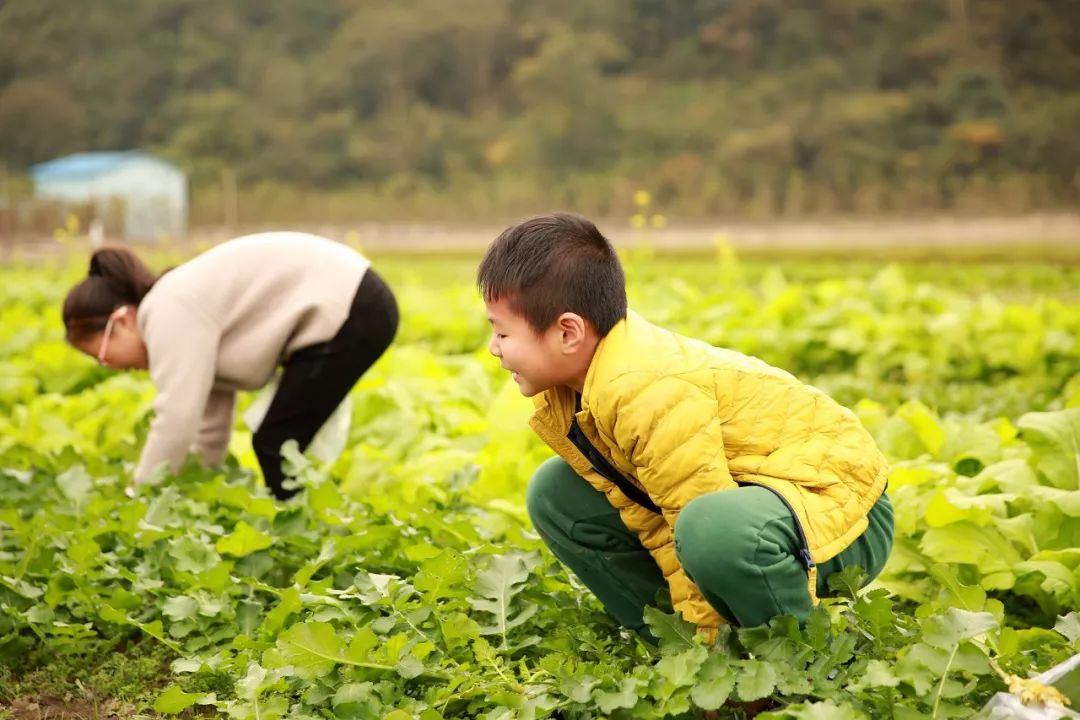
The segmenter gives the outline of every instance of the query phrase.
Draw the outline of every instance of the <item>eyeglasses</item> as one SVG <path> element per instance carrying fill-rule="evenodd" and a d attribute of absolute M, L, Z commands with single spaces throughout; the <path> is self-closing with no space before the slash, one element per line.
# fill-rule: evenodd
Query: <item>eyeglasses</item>
<path fill-rule="evenodd" d="M 114 322 L 114 315 L 110 315 L 107 321 L 103 334 L 103 338 L 97 357 L 100 365 L 107 367 L 108 365 L 106 358 L 107 353 Z"/>

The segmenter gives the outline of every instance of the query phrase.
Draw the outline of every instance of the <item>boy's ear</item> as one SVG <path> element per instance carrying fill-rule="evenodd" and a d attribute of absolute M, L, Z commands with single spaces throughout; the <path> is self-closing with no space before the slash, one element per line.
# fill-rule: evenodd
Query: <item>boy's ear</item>
<path fill-rule="evenodd" d="M 577 351 L 586 342 L 588 331 L 588 325 L 586 320 L 578 314 L 570 312 L 564 312 L 555 320 L 561 335 L 561 343 L 564 351 L 573 352 Z"/>

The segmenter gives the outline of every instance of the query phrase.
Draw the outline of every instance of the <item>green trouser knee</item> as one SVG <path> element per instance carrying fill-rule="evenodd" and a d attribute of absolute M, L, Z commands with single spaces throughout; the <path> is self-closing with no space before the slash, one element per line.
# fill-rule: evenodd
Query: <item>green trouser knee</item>
<path fill-rule="evenodd" d="M 658 591 L 666 588 L 666 582 L 658 566 L 637 536 L 624 525 L 617 511 L 604 496 L 579 476 L 558 456 L 541 463 L 530 482 L 526 494 L 526 506 L 535 528 L 556 557 L 584 582 L 616 620 L 624 626 L 649 636 L 643 617 L 644 607 L 655 604 Z"/>
<path fill-rule="evenodd" d="M 676 553 L 684 569 L 713 607 L 729 621 L 742 626 L 760 625 L 779 615 L 792 615 L 804 623 L 814 605 L 808 589 L 807 571 L 798 557 L 803 543 L 796 529 L 796 521 L 785 503 L 770 490 L 757 486 L 743 486 L 737 489 L 711 493 L 696 498 L 683 508 L 675 527 Z M 827 582 L 829 576 L 849 566 L 858 565 L 866 571 L 868 580 L 878 576 L 887 559 L 893 543 L 893 510 L 888 498 L 884 493 L 869 511 L 867 530 L 841 553 L 818 566 L 816 593 L 820 598 L 830 595 Z"/>
<path fill-rule="evenodd" d="M 728 621 L 745 626 L 760 624 L 779 614 L 790 614 L 804 621 L 812 608 L 805 571 L 798 558 L 799 540 L 791 513 L 779 498 L 764 488 L 749 486 L 710 494 L 695 499 L 683 509 L 675 529 L 676 549 L 680 562 L 713 607 Z M 554 555 L 583 581 L 621 625 L 647 634 L 642 614 L 666 585 L 661 571 L 636 534 L 625 527 L 616 509 L 557 456 L 540 465 L 528 487 L 526 505 L 535 527 Z M 881 571 L 892 545 L 893 521 L 891 505 L 884 494 L 870 511 L 868 531 L 836 557 L 819 566 L 817 595 L 827 596 L 827 577 L 849 565 L 862 565 L 871 579 Z"/>

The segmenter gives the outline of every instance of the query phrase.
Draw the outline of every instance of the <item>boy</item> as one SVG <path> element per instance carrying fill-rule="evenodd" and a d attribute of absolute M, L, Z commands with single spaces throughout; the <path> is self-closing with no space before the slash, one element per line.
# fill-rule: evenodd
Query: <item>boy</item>
<path fill-rule="evenodd" d="M 784 613 L 805 621 L 829 574 L 857 563 L 873 578 L 881 571 L 892 545 L 894 515 L 885 491 L 888 464 L 856 416 L 816 389 L 759 360 L 668 332 L 627 310 L 624 275 L 613 246 L 587 218 L 561 213 L 531 219 L 505 230 L 489 248 L 477 274 L 493 331 L 489 349 L 536 406 L 530 425 L 558 455 L 539 466 L 527 489 L 527 511 L 546 545 L 594 592 L 619 623 L 648 635 L 642 613 L 666 582 L 676 610 L 706 633 L 724 621 L 751 627 Z"/>

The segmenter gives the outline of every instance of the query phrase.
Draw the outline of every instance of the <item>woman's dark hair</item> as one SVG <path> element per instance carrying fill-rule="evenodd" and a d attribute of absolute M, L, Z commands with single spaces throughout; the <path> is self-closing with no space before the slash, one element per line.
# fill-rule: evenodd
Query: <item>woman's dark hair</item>
<path fill-rule="evenodd" d="M 68 342 L 76 342 L 103 330 L 111 313 L 119 307 L 127 305 L 138 305 L 157 280 L 157 276 L 129 249 L 118 247 L 109 247 L 96 250 L 91 257 L 87 277 L 70 290 L 63 304 L 62 316 Z"/>
<path fill-rule="evenodd" d="M 543 333 L 562 312 L 573 312 L 588 320 L 602 338 L 628 313 L 624 274 L 615 249 L 591 221 L 579 215 L 568 213 L 555 213 L 530 219 L 506 229 L 489 247 L 478 271 L 477 284 L 484 298 L 489 301 L 508 298 L 512 309 L 523 316 L 536 333 Z"/>

